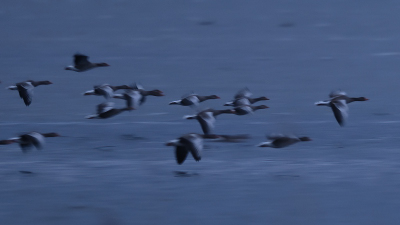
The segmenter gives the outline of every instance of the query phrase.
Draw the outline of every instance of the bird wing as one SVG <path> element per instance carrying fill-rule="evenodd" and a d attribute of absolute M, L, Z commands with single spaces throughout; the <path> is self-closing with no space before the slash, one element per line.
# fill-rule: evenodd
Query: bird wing
<path fill-rule="evenodd" d="M 337 91 L 332 91 L 329 95 L 330 98 L 334 98 L 340 96 L 346 95 L 346 93 L 345 92 L 340 90 L 335 90 Z"/>
<path fill-rule="evenodd" d="M 194 159 L 197 161 L 201 160 L 201 153 L 203 146 L 203 141 L 201 137 L 199 135 L 195 134 L 188 134 L 190 135 L 186 135 L 180 138 L 180 142 L 185 146 L 186 146 L 188 151 L 190 151 Z"/>
<path fill-rule="evenodd" d="M 20 96 L 23 100 L 26 106 L 28 106 L 31 104 L 33 95 L 33 89 L 34 87 L 31 82 L 23 82 L 16 85 Z"/>
<path fill-rule="evenodd" d="M 246 88 L 248 87 L 244 88 L 238 91 L 234 97 L 234 99 L 240 98 L 247 97 L 247 98 L 251 96 L 252 94 L 248 88 Z"/>
<path fill-rule="evenodd" d="M 39 133 L 35 132 L 32 132 L 27 135 L 30 136 L 31 140 L 31 142 L 38 150 L 42 149 L 45 143 L 45 139 L 43 135 Z"/>
<path fill-rule="evenodd" d="M 197 95 L 196 93 L 192 91 L 193 92 L 187 93 L 181 96 L 181 100 L 182 99 L 186 98 L 190 96 Z"/>
<path fill-rule="evenodd" d="M 129 90 L 126 92 L 129 96 L 129 98 L 131 102 L 131 105 L 129 106 L 128 104 L 128 107 L 138 108 L 142 103 L 142 97 L 143 97 L 141 93 L 139 92 L 141 91 L 135 90 Z M 129 102 L 126 103 L 129 104 Z"/>
<path fill-rule="evenodd" d="M 140 95 L 140 105 L 142 105 L 146 100 L 147 99 L 146 96 L 142 95 Z"/>
<path fill-rule="evenodd" d="M 340 126 L 343 126 L 346 119 L 347 119 L 348 115 L 348 106 L 345 99 L 340 99 L 342 100 L 337 100 L 331 101 L 331 103 L 330 105 L 334 114 L 335 117 Z"/>
<path fill-rule="evenodd" d="M 31 133 L 20 135 L 19 140 L 19 144 L 23 152 L 25 153 L 30 150 L 34 145 L 37 149 L 41 149 L 43 145 L 44 141 L 44 137 L 40 134 L 36 132 L 31 132 Z"/>
<path fill-rule="evenodd" d="M 214 128 L 215 118 L 213 115 L 213 112 L 210 111 L 206 112 L 202 111 L 204 112 L 199 113 L 198 117 L 197 117 L 202 129 L 204 134 L 210 134 L 213 128 Z"/>
<path fill-rule="evenodd" d="M 33 145 L 30 143 L 24 142 L 20 142 L 19 145 L 23 153 L 27 153 L 30 149 L 31 151 L 31 149 Z"/>
<path fill-rule="evenodd" d="M 143 86 L 138 83 L 137 84 L 136 82 L 132 84 L 131 87 L 133 90 L 144 90 Z"/>
<path fill-rule="evenodd" d="M 113 109 L 114 103 L 112 102 L 104 102 L 106 103 L 102 103 L 97 106 L 97 113 L 99 114 L 109 111 Z"/>
<path fill-rule="evenodd" d="M 233 102 L 234 106 L 238 107 L 237 106 L 251 105 L 251 104 L 248 98 L 244 97 L 242 97 L 237 99 Z"/>
<path fill-rule="evenodd" d="M 183 163 L 187 157 L 188 153 L 188 149 L 184 146 L 179 146 L 181 145 L 177 146 L 176 145 L 175 154 L 176 160 L 179 165 Z"/>
<path fill-rule="evenodd" d="M 197 106 L 199 103 L 200 102 L 197 96 L 198 95 L 190 95 L 186 97 L 181 100 L 181 104 L 183 105 L 187 105 L 191 106 L 192 105 Z"/>
<path fill-rule="evenodd" d="M 100 85 L 94 86 L 94 89 L 96 94 L 104 96 L 107 100 L 108 99 L 114 95 L 114 91 L 113 90 L 108 84 L 102 84 L 104 85 Z"/>
<path fill-rule="evenodd" d="M 88 60 L 89 57 L 85 55 L 81 54 L 75 54 L 74 57 L 74 64 L 76 68 L 83 67 L 87 66 L 87 65 L 91 63 Z"/>

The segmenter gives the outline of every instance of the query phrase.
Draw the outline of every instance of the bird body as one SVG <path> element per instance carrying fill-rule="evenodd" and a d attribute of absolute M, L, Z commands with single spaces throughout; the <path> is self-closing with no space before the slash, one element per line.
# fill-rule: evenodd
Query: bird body
<path fill-rule="evenodd" d="M 168 104 L 170 105 L 174 105 L 191 106 L 198 106 L 200 102 L 202 102 L 211 99 L 219 99 L 219 97 L 215 95 L 205 96 L 201 96 L 196 94 L 192 94 L 185 97 L 184 97 L 180 100 L 173 101 Z"/>
<path fill-rule="evenodd" d="M 271 135 L 266 138 L 270 140 L 269 142 L 263 142 L 258 145 L 258 147 L 264 147 L 281 148 L 286 147 L 290 145 L 294 144 L 298 142 L 305 141 L 311 141 L 311 139 L 307 137 L 299 137 L 291 135 L 287 135 L 277 134 L 275 135 Z"/>

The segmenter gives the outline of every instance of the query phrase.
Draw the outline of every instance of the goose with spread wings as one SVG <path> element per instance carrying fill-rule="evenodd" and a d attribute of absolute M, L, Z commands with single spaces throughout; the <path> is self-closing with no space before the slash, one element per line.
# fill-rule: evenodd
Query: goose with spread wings
<path fill-rule="evenodd" d="M 84 94 L 85 96 L 90 95 L 102 96 L 107 99 L 108 99 L 114 96 L 114 92 L 121 89 L 132 89 L 132 87 L 125 85 L 114 86 L 107 84 L 103 84 L 101 85 L 95 85 L 93 88 L 93 90 L 86 91 Z"/>
<path fill-rule="evenodd" d="M 367 101 L 368 99 L 364 97 L 348 97 L 345 92 L 341 91 L 334 91 L 329 94 L 330 100 L 316 102 L 315 105 L 320 106 L 326 106 L 331 107 L 332 110 L 336 119 L 340 126 L 344 126 L 346 120 L 348 116 L 348 110 L 349 112 L 348 104 L 355 101 Z"/>
<path fill-rule="evenodd" d="M 57 133 L 52 132 L 52 133 L 29 132 L 16 137 L 5 140 L 0 140 L 0 144 L 5 144 L 18 143 L 20 146 L 21 150 L 25 153 L 30 150 L 34 147 L 39 150 L 40 150 L 44 147 L 45 143 L 45 137 L 57 137 L 61 136 Z"/>
<path fill-rule="evenodd" d="M 20 98 L 22 98 L 26 106 L 28 106 L 31 104 L 33 96 L 33 88 L 42 85 L 49 85 L 53 83 L 49 81 L 39 81 L 27 80 L 29 81 L 16 83 L 16 85 L 7 87 L 7 89 L 12 90 L 18 90 Z"/>
<path fill-rule="evenodd" d="M 252 94 L 248 88 L 245 88 L 240 90 L 235 94 L 234 99 L 234 100 L 225 103 L 224 106 L 232 106 L 237 107 L 245 105 L 250 105 L 256 103 L 256 102 L 270 99 L 264 96 L 263 96 L 255 98 L 251 98 Z"/>
<path fill-rule="evenodd" d="M 113 98 L 122 99 L 126 100 L 129 108 L 130 107 L 136 109 L 143 104 L 146 100 L 147 96 L 157 96 L 159 97 L 164 96 L 163 92 L 160 90 L 156 89 L 148 91 L 144 90 L 142 86 L 136 83 L 134 83 L 134 84 L 130 86 L 132 90 L 126 90 L 126 92 L 122 94 L 115 94 L 114 93 Z"/>
<path fill-rule="evenodd" d="M 79 72 L 87 71 L 88 70 L 99 67 L 107 67 L 110 65 L 106 63 L 91 63 L 88 59 L 89 57 L 85 55 L 77 53 L 77 54 L 74 55 L 74 65 L 71 65 L 66 67 L 65 70 L 69 70 Z"/>
<path fill-rule="evenodd" d="M 218 135 L 203 135 L 194 133 L 190 133 L 182 136 L 176 139 L 171 140 L 165 144 L 168 146 L 174 146 L 175 148 L 175 155 L 176 161 L 179 165 L 183 163 L 186 159 L 189 152 L 190 152 L 193 157 L 196 161 L 200 161 L 202 157 L 203 143 L 203 139 L 214 139 L 219 138 Z"/>
<path fill-rule="evenodd" d="M 204 134 L 207 135 L 212 133 L 216 119 L 215 119 L 217 115 L 224 114 L 235 114 L 235 111 L 231 109 L 221 110 L 207 109 L 202 111 L 201 111 L 195 115 L 190 115 L 184 116 L 184 119 L 196 119 L 200 124 Z"/>

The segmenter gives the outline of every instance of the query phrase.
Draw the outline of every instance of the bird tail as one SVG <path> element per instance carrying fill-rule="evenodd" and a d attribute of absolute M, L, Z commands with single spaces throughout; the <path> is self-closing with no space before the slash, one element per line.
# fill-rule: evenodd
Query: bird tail
<path fill-rule="evenodd" d="M 231 102 L 227 102 L 223 105 L 226 106 L 234 106 L 233 101 L 229 101 Z"/>
<path fill-rule="evenodd" d="M 94 115 L 89 115 L 84 118 L 88 119 L 94 119 L 98 118 L 98 115 L 96 114 L 92 114 Z"/>
<path fill-rule="evenodd" d="M 256 146 L 259 147 L 271 147 L 271 142 L 263 142 L 258 145 Z"/>
<path fill-rule="evenodd" d="M 182 118 L 185 119 L 196 119 L 197 117 L 197 115 L 186 115 Z"/>
<path fill-rule="evenodd" d="M 17 86 L 9 86 L 5 89 L 14 90 L 18 90 Z"/>
<path fill-rule="evenodd" d="M 170 105 L 179 105 L 180 104 L 180 100 L 176 100 L 178 101 L 173 101 L 168 104 Z"/>
<path fill-rule="evenodd" d="M 316 104 L 314 105 L 319 106 L 329 106 L 329 101 L 319 101 L 314 103 Z"/>

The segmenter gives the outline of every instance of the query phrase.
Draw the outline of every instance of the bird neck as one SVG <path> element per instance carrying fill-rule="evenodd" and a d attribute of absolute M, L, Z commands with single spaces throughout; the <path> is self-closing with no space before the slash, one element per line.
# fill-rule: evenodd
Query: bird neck
<path fill-rule="evenodd" d="M 94 63 L 93 65 L 96 67 L 105 67 L 110 66 L 106 63 Z"/>
<path fill-rule="evenodd" d="M 52 133 L 54 132 L 50 133 L 43 133 L 42 135 L 45 137 L 56 137 L 60 136 L 56 133 Z"/>
<path fill-rule="evenodd" d="M 215 110 L 213 113 L 214 116 L 217 116 L 221 114 L 227 114 L 232 113 L 234 112 L 230 109 L 225 109 L 227 110 Z"/>
<path fill-rule="evenodd" d="M 35 87 L 41 85 L 46 85 L 50 84 L 46 81 L 30 81 L 31 84 Z"/>

